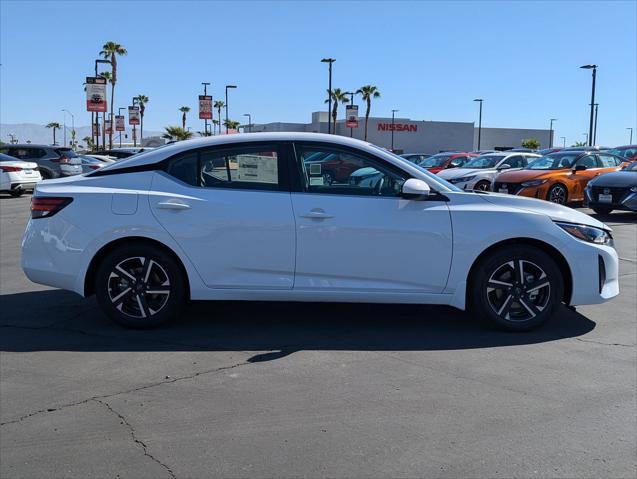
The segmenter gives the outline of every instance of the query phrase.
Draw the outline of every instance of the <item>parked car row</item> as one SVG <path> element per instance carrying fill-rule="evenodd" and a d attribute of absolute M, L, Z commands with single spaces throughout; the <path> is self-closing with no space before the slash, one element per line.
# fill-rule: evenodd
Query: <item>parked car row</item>
<path fill-rule="evenodd" d="M 608 213 L 616 209 L 637 211 L 637 182 L 635 165 L 637 161 L 637 145 L 628 145 L 615 148 L 589 147 L 549 148 L 535 152 L 522 148 L 499 152 L 485 150 L 478 156 L 473 152 L 444 152 L 413 162 L 464 190 L 481 190 L 537 198 L 564 205 L 575 202 L 583 202 L 599 213 Z M 403 155 L 406 159 L 411 160 L 411 155 Z"/>

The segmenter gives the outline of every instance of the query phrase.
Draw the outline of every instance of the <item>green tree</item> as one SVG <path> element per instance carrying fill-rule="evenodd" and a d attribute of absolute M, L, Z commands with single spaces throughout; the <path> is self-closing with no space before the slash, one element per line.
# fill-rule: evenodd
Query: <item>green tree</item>
<path fill-rule="evenodd" d="M 223 121 L 223 126 L 227 128 L 228 129 L 238 130 L 239 126 L 240 126 L 240 122 L 228 119 Z"/>
<path fill-rule="evenodd" d="M 371 102 L 373 98 L 378 98 L 381 96 L 376 86 L 370 85 L 366 85 L 357 90 L 356 93 L 361 95 L 362 99 L 366 102 L 365 127 L 364 128 L 364 139 L 367 140 L 368 132 L 368 120 L 370 115 L 371 107 Z"/>
<path fill-rule="evenodd" d="M 221 117 L 221 109 L 225 107 L 225 103 L 221 100 L 217 100 L 216 102 L 215 100 L 213 107 L 217 109 L 218 115 L 218 119 L 216 123 L 217 126 L 218 124 L 218 131 L 220 135 L 221 133 L 221 126 L 223 123 L 223 121 Z M 213 124 L 215 124 L 215 120 L 213 120 Z"/>
<path fill-rule="evenodd" d="M 186 140 L 192 138 L 193 133 L 189 131 L 184 128 L 177 126 L 169 126 L 164 128 L 166 132 L 162 135 L 162 138 L 167 139 L 173 141 L 179 141 Z"/>
<path fill-rule="evenodd" d="M 52 122 L 48 124 L 47 123 L 46 128 L 52 129 L 53 135 L 53 145 L 57 144 L 56 143 L 56 130 L 61 128 L 61 127 L 60 123 L 56 122 Z"/>
<path fill-rule="evenodd" d="M 94 143 L 92 138 L 88 136 L 87 136 L 82 139 L 86 144 L 88 149 L 90 149 L 92 152 L 94 149 Z"/>
<path fill-rule="evenodd" d="M 218 126 L 219 128 L 219 133 L 220 131 L 220 121 L 215 119 L 212 120 L 213 126 L 213 135 L 215 131 L 215 127 Z"/>
<path fill-rule="evenodd" d="M 540 143 L 537 139 L 533 138 L 529 139 L 526 139 L 522 141 L 521 146 L 525 148 L 534 149 L 534 150 L 539 148 L 540 147 Z"/>
<path fill-rule="evenodd" d="M 127 55 L 127 50 L 121 45 L 115 42 L 109 41 L 103 45 L 100 55 L 106 59 L 109 59 L 111 64 L 111 70 L 112 76 L 110 80 L 111 85 L 110 114 L 111 125 L 113 125 L 114 92 L 117 79 L 117 56 L 123 56 Z M 113 132 L 114 128 L 111 128 L 111 131 L 109 135 L 109 148 L 112 149 Z"/>
<path fill-rule="evenodd" d="M 143 145 L 143 127 L 145 108 L 146 104 L 149 102 L 149 98 L 145 95 L 140 94 L 136 97 L 137 99 L 140 110 L 140 145 L 144 146 Z"/>
<path fill-rule="evenodd" d="M 179 111 L 182 112 L 182 127 L 185 131 L 186 127 L 186 115 L 190 110 L 190 108 L 186 106 L 183 106 L 179 108 Z"/>
<path fill-rule="evenodd" d="M 340 88 L 336 88 L 331 91 L 327 90 L 328 95 L 331 99 L 333 105 L 331 114 L 332 118 L 332 133 L 336 135 L 336 126 L 337 114 L 338 106 L 339 102 L 344 104 L 349 102 L 349 100 L 344 92 Z M 329 103 L 330 99 L 326 99 L 324 103 Z"/>
<path fill-rule="evenodd" d="M 583 141 L 579 141 L 572 145 L 570 146 L 574 147 L 587 146 L 587 143 Z"/>

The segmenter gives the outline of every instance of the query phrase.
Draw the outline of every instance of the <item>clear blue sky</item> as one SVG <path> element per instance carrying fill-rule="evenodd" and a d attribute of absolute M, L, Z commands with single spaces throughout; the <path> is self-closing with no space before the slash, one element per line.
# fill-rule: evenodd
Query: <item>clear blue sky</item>
<path fill-rule="evenodd" d="M 196 130 L 204 129 L 196 118 L 196 100 L 203 80 L 211 82 L 215 100 L 223 94 L 223 84 L 238 84 L 238 89 L 230 92 L 230 117 L 244 122 L 243 113 L 252 113 L 254 122 L 285 121 L 309 122 L 310 112 L 323 109 L 328 69 L 319 60 L 326 56 L 334 57 L 334 86 L 347 89 L 375 83 L 383 96 L 372 105 L 372 116 L 389 116 L 392 108 L 400 109 L 399 116 L 422 120 L 477 121 L 476 97 L 485 98 L 483 126 L 533 128 L 548 128 L 549 118 L 558 118 L 555 137 L 566 136 L 569 143 L 585 139 L 582 133 L 588 131 L 588 104 L 590 100 L 590 72 L 577 68 L 586 63 L 598 63 L 599 144 L 625 144 L 628 140 L 627 127 L 637 128 L 637 1 L 579 1 L 363 2 L 188 2 L 184 1 L 104 2 L 40 2 L 0 0 L 0 122 L 9 123 L 62 121 L 62 107 L 75 113 L 76 125 L 89 125 L 82 84 L 104 42 L 111 39 L 124 45 L 130 54 L 120 60 L 116 99 L 117 106 L 126 106 L 133 95 L 146 94 L 150 99 L 145 119 L 147 129 L 161 129 L 180 120 L 179 106 L 187 105 L 192 108 L 188 124 Z"/>

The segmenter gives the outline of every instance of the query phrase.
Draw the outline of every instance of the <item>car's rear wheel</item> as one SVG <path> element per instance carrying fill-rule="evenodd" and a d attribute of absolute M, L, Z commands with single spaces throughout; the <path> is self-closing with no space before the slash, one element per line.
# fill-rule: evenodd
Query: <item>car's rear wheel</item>
<path fill-rule="evenodd" d="M 557 204 L 566 205 L 568 200 L 568 193 L 567 188 L 560 184 L 556 184 L 550 188 L 547 194 L 547 200 Z"/>
<path fill-rule="evenodd" d="M 179 265 L 171 255 L 151 244 L 137 243 L 116 249 L 105 256 L 97 270 L 95 288 L 98 303 L 104 312 L 114 321 L 126 327 L 141 329 L 153 328 L 176 316 L 182 309 L 186 301 L 186 278 Z"/>
<path fill-rule="evenodd" d="M 477 182 L 475 186 L 474 185 L 474 190 L 483 191 L 490 191 L 490 182 L 485 180 L 480 180 L 482 181 Z"/>
<path fill-rule="evenodd" d="M 563 297 L 563 277 L 555 261 L 540 249 L 530 246 L 521 245 L 508 247 L 491 253 L 478 264 L 469 286 L 471 290 L 471 309 L 494 324 L 504 329 L 517 331 L 528 330 L 538 327 L 549 319 L 560 305 Z"/>
<path fill-rule="evenodd" d="M 597 208 L 593 208 L 593 210 L 596 214 L 601 215 L 605 215 L 610 214 L 613 210 L 612 208 L 606 207 L 595 207 Z"/>

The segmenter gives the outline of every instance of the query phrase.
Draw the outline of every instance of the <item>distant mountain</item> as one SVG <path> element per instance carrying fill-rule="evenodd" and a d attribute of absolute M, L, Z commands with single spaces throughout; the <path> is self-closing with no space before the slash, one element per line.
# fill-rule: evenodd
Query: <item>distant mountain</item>
<path fill-rule="evenodd" d="M 9 143 L 12 135 L 21 143 L 25 143 L 28 141 L 35 144 L 52 144 L 52 131 L 43 125 L 25 123 L 21 124 L 0 124 L 0 142 Z M 83 138 L 91 135 L 91 126 L 75 126 L 76 138 L 80 145 L 84 145 Z M 132 129 L 127 127 L 126 131 L 122 132 L 122 143 L 132 143 Z M 64 135 L 63 130 L 56 130 L 56 141 L 59 145 L 63 145 Z M 149 138 L 153 136 L 161 136 L 164 132 L 156 131 L 150 131 L 144 130 L 144 137 Z M 67 125 L 66 137 L 67 145 L 71 140 L 71 126 Z M 119 145 L 119 132 L 116 132 L 113 138 L 114 145 Z M 137 128 L 137 134 L 139 139 L 139 128 Z"/>

